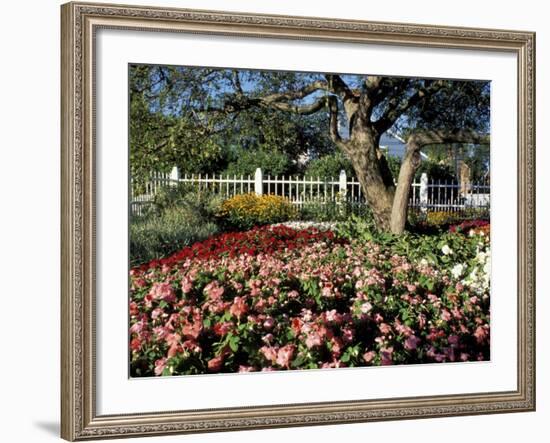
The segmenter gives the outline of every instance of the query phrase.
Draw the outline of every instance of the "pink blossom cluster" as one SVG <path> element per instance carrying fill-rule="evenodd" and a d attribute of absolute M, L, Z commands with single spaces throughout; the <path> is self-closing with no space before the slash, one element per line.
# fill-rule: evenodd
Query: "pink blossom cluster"
<path fill-rule="evenodd" d="M 277 247 L 266 252 L 195 257 L 180 254 L 178 259 L 132 269 L 130 297 L 130 352 L 132 376 L 166 375 L 285 370 L 485 360 L 489 358 L 489 298 L 473 292 L 450 274 L 425 263 L 414 263 L 371 242 L 339 242 L 330 235 L 292 248 Z"/>

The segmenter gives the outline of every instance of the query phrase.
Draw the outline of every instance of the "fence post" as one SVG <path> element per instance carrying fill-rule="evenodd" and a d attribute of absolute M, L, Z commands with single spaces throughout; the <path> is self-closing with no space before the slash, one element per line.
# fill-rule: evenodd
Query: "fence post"
<path fill-rule="evenodd" d="M 421 211 L 424 213 L 428 212 L 427 211 L 428 199 L 428 177 L 426 173 L 422 173 L 421 175 L 420 184 L 419 196 L 420 200 Z"/>
<path fill-rule="evenodd" d="M 345 197 L 345 196 L 347 192 L 347 178 L 345 170 L 341 170 L 339 176 L 339 191 L 340 195 Z"/>
<path fill-rule="evenodd" d="M 262 195 L 263 193 L 263 176 L 261 168 L 257 168 L 255 172 L 254 183 L 254 189 L 256 194 L 258 195 Z"/>
<path fill-rule="evenodd" d="M 176 186 L 178 183 L 180 179 L 180 175 L 179 170 L 177 166 L 174 166 L 171 171 L 169 177 L 169 185 L 172 186 Z"/>

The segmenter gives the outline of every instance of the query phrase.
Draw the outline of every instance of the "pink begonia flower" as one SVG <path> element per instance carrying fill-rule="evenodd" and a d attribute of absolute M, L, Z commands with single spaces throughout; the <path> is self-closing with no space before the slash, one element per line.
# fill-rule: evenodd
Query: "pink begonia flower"
<path fill-rule="evenodd" d="M 410 327 L 403 324 L 398 320 L 400 319 L 396 319 L 394 323 L 394 327 L 397 333 L 400 334 L 404 335 L 406 337 L 410 337 L 408 336 L 413 335 L 413 331 Z"/>
<path fill-rule="evenodd" d="M 287 297 L 294 299 L 294 298 L 298 298 L 299 296 L 299 295 L 298 291 L 294 290 L 290 290 L 292 291 L 289 291 L 287 295 L 289 296 Z"/>
<path fill-rule="evenodd" d="M 376 313 L 374 316 L 374 320 L 376 323 L 380 323 L 384 321 L 384 320 L 383 316 L 379 313 Z"/>
<path fill-rule="evenodd" d="M 308 322 L 312 320 L 312 311 L 308 309 L 302 309 L 302 311 L 301 312 L 303 321 Z"/>
<path fill-rule="evenodd" d="M 153 320 L 156 319 L 161 316 L 164 312 L 162 308 L 155 308 L 151 313 L 151 317 Z"/>
<path fill-rule="evenodd" d="M 144 301 L 147 308 L 151 308 L 152 306 L 153 297 L 152 296 L 149 292 L 144 298 Z"/>
<path fill-rule="evenodd" d="M 471 356 L 467 353 L 464 353 L 464 352 L 460 354 L 460 360 L 463 361 L 468 361 L 470 357 Z"/>
<path fill-rule="evenodd" d="M 202 321 L 198 320 L 200 321 L 195 321 L 191 323 L 185 323 L 182 327 L 182 334 L 187 338 L 198 339 L 199 336 L 203 329 L 202 322 Z"/>
<path fill-rule="evenodd" d="M 189 276 L 185 276 L 182 280 L 182 281 L 181 285 L 183 293 L 186 294 L 190 292 L 192 290 L 193 286 L 193 282 Z"/>
<path fill-rule="evenodd" d="M 211 300 L 219 300 L 225 291 L 223 287 L 219 285 L 218 281 L 212 281 L 205 286 L 204 291 L 208 296 Z"/>
<path fill-rule="evenodd" d="M 424 328 L 426 324 L 426 316 L 423 314 L 419 314 L 418 317 L 418 325 L 420 329 L 424 329 Z"/>
<path fill-rule="evenodd" d="M 368 351 L 363 354 L 363 358 L 366 363 L 371 363 L 376 355 L 376 352 L 374 351 Z"/>
<path fill-rule="evenodd" d="M 346 327 L 348 328 L 342 328 L 342 338 L 346 343 L 350 343 L 354 340 L 355 334 L 355 332 L 353 328 Z"/>
<path fill-rule="evenodd" d="M 458 345 L 459 341 L 459 337 L 456 335 L 449 335 L 448 338 L 448 342 L 449 344 L 454 346 Z"/>
<path fill-rule="evenodd" d="M 164 357 L 155 361 L 155 367 L 154 371 L 155 375 L 159 376 L 162 375 L 163 372 L 166 366 L 167 358 Z"/>
<path fill-rule="evenodd" d="M 130 304 L 130 314 L 131 316 L 135 316 L 139 314 L 139 310 L 138 305 L 136 302 L 132 301 Z"/>
<path fill-rule="evenodd" d="M 342 353 L 344 346 L 343 341 L 338 337 L 334 337 L 330 340 L 331 348 L 331 354 L 334 359 L 339 358 Z"/>
<path fill-rule="evenodd" d="M 451 312 L 454 318 L 459 320 L 463 319 L 463 315 L 459 308 L 457 307 L 453 307 L 451 310 Z"/>
<path fill-rule="evenodd" d="M 266 359 L 272 363 L 275 363 L 277 359 L 277 351 L 279 350 L 271 346 L 264 346 L 259 349 L 260 353 L 262 353 Z"/>
<path fill-rule="evenodd" d="M 235 325 L 234 324 L 233 322 L 224 322 L 220 323 L 216 323 L 212 328 L 215 334 L 219 336 L 224 336 L 233 329 Z"/>
<path fill-rule="evenodd" d="M 133 280 L 133 285 L 138 288 L 142 288 L 147 286 L 147 282 L 145 279 L 141 278 L 136 278 L 138 279 Z"/>
<path fill-rule="evenodd" d="M 191 339 L 184 341 L 181 345 L 183 349 L 196 353 L 202 352 L 202 349 L 200 345 L 195 341 Z"/>
<path fill-rule="evenodd" d="M 440 318 L 445 321 L 447 321 L 451 320 L 452 317 L 450 312 L 447 309 L 443 309 L 441 312 Z"/>
<path fill-rule="evenodd" d="M 269 333 L 262 337 L 262 340 L 263 342 L 268 344 L 272 342 L 274 338 L 273 334 Z"/>
<path fill-rule="evenodd" d="M 173 302 L 176 300 L 175 296 L 175 292 L 170 283 L 163 282 L 161 283 L 154 283 L 151 289 L 149 294 L 151 295 L 153 299 L 158 300 L 163 300 L 167 302 Z"/>
<path fill-rule="evenodd" d="M 233 303 L 230 308 L 230 313 L 237 318 L 241 318 L 248 311 L 248 307 L 243 297 L 235 297 Z"/>
<path fill-rule="evenodd" d="M 265 310 L 267 303 L 262 297 L 254 306 L 254 309 L 259 312 L 263 312 Z"/>
<path fill-rule="evenodd" d="M 267 317 L 263 323 L 263 327 L 267 330 L 272 330 L 275 324 L 275 320 L 271 317 Z"/>
<path fill-rule="evenodd" d="M 394 347 L 390 347 L 386 348 L 380 348 L 381 365 L 391 365 L 393 364 L 393 360 L 392 358 L 394 349 L 392 348 Z"/>
<path fill-rule="evenodd" d="M 288 344 L 279 349 L 277 354 L 276 361 L 277 364 L 283 367 L 289 368 L 289 365 L 292 358 L 294 354 L 296 347 L 296 346 L 292 344 Z"/>
<path fill-rule="evenodd" d="M 306 338 L 305 343 L 308 349 L 310 349 L 314 347 L 319 346 L 323 343 L 322 342 L 320 335 L 315 332 L 312 332 L 308 334 Z"/>
<path fill-rule="evenodd" d="M 488 336 L 488 328 L 485 324 L 485 326 L 478 326 L 474 332 L 473 336 L 475 336 L 477 342 L 480 344 L 486 341 Z"/>
<path fill-rule="evenodd" d="M 381 323 L 379 326 L 379 331 L 380 329 L 381 333 L 385 335 L 389 334 L 392 330 L 391 326 L 385 323 Z"/>
<path fill-rule="evenodd" d="M 410 351 L 415 350 L 422 340 L 414 335 L 409 335 L 411 336 L 407 337 L 404 343 L 404 348 Z"/>
<path fill-rule="evenodd" d="M 223 365 L 224 357 L 223 355 L 220 355 L 209 360 L 207 364 L 209 372 L 219 372 L 221 369 Z"/>
<path fill-rule="evenodd" d="M 239 365 L 238 372 L 240 373 L 253 372 L 256 370 L 253 366 Z"/>
<path fill-rule="evenodd" d="M 321 365 L 321 368 L 324 369 L 333 368 L 337 368 L 346 367 L 346 365 L 339 360 L 336 360 L 336 359 L 331 362 L 326 362 Z"/>
<path fill-rule="evenodd" d="M 409 292 L 413 293 L 415 292 L 417 288 L 416 285 L 412 284 L 407 284 L 406 287 Z"/>
<path fill-rule="evenodd" d="M 325 317 L 327 322 L 333 322 L 338 324 L 341 323 L 342 319 L 342 315 L 335 310 L 337 309 L 333 309 L 333 310 L 325 312 Z"/>

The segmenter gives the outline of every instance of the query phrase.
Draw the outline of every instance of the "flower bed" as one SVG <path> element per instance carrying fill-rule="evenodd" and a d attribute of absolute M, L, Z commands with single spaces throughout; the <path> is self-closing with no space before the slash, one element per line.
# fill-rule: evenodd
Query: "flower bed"
<path fill-rule="evenodd" d="M 448 265 L 437 268 L 432 260 L 412 260 L 404 255 L 398 255 L 373 242 L 339 240 L 331 231 L 321 232 L 315 229 L 299 230 L 280 226 L 259 228 L 242 233 L 224 234 L 184 249 L 171 257 L 132 269 L 130 298 L 131 376 L 194 374 L 212 372 L 241 372 L 480 360 L 489 359 L 489 309 L 488 268 L 490 261 L 487 239 L 479 236 L 463 237 L 476 252 L 465 262 L 457 263 L 449 259 L 455 252 L 446 244 L 438 253 Z"/>

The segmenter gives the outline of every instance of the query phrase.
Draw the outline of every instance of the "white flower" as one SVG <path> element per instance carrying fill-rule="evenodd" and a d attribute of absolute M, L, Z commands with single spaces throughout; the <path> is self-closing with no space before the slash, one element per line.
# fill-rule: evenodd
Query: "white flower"
<path fill-rule="evenodd" d="M 441 249 L 444 255 L 448 255 L 452 254 L 453 251 L 452 250 L 448 245 L 444 245 Z"/>
<path fill-rule="evenodd" d="M 425 266 L 427 266 L 428 265 L 428 261 L 424 258 L 420 260 L 420 265 Z"/>
<path fill-rule="evenodd" d="M 360 309 L 362 313 L 366 314 L 367 313 L 372 309 L 372 305 L 368 302 L 364 302 L 366 303 L 362 304 Z"/>
<path fill-rule="evenodd" d="M 461 264 L 457 264 L 452 268 L 451 272 L 454 278 L 457 279 L 462 275 L 464 268 L 465 267 Z"/>

